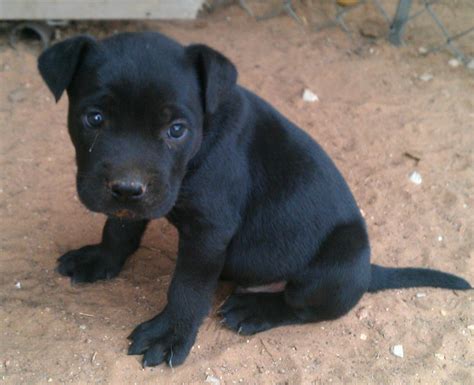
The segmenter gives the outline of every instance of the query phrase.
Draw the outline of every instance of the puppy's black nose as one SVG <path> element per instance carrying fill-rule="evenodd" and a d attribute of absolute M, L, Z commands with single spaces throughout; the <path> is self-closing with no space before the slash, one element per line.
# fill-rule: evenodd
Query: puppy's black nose
<path fill-rule="evenodd" d="M 108 183 L 108 185 L 111 193 L 114 198 L 122 200 L 138 200 L 142 198 L 145 194 L 146 186 L 141 181 L 133 180 L 119 180 Z"/>

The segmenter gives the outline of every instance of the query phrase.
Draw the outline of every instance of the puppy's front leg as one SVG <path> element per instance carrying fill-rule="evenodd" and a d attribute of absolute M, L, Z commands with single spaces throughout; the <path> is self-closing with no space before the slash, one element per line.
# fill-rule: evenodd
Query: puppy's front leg
<path fill-rule="evenodd" d="M 140 221 L 135 221 L 123 220 L 115 218 L 108 218 L 103 231 L 102 240 L 100 244 L 86 246 L 79 249 L 70 251 L 61 256 L 58 260 L 58 265 L 57 269 L 60 274 L 71 277 L 72 283 L 81 282 L 93 282 L 102 279 L 109 279 L 115 277 L 120 271 L 127 257 L 137 250 L 148 221 L 144 220 Z"/>
<path fill-rule="evenodd" d="M 138 326 L 129 337 L 132 341 L 128 354 L 144 354 L 143 366 L 154 366 L 166 361 L 171 367 L 183 363 L 195 341 L 198 329 L 203 319 L 209 313 L 212 297 L 217 285 L 218 279 L 224 264 L 226 242 L 222 241 L 222 234 L 214 231 L 201 231 L 189 236 L 180 235 L 178 258 L 173 278 L 168 291 L 168 302 L 164 310 L 154 318 Z"/>

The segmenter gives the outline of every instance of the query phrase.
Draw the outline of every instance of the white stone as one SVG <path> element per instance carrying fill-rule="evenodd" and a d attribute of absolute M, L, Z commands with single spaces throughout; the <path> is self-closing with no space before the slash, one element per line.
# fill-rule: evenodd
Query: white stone
<path fill-rule="evenodd" d="M 441 353 L 435 353 L 435 357 L 440 360 L 445 360 L 445 355 Z"/>
<path fill-rule="evenodd" d="M 315 93 L 308 89 L 304 89 L 302 97 L 305 102 L 314 102 L 319 101 L 319 99 L 317 95 Z"/>
<path fill-rule="evenodd" d="M 426 47 L 422 46 L 418 48 L 418 52 L 421 54 L 426 54 L 428 53 L 428 49 Z"/>
<path fill-rule="evenodd" d="M 362 333 L 360 336 L 360 339 L 364 341 L 367 340 L 367 335 Z"/>
<path fill-rule="evenodd" d="M 421 298 L 426 297 L 426 293 L 420 292 L 421 293 L 416 293 L 416 297 L 419 298 Z"/>
<path fill-rule="evenodd" d="M 206 378 L 205 382 L 209 383 L 213 385 L 220 385 L 220 381 L 217 377 L 209 375 Z"/>
<path fill-rule="evenodd" d="M 391 353 L 395 356 L 400 357 L 398 358 L 403 358 L 404 356 L 404 350 L 402 345 L 394 345 L 391 349 Z"/>
<path fill-rule="evenodd" d="M 451 67 L 455 68 L 460 66 L 461 64 L 462 63 L 458 60 L 459 59 L 453 58 L 449 60 L 448 63 Z"/>
<path fill-rule="evenodd" d="M 420 185 L 422 183 L 422 179 L 421 175 L 417 171 L 413 171 L 410 175 L 410 181 L 415 184 Z"/>
<path fill-rule="evenodd" d="M 19 282 L 16 282 L 15 286 L 17 289 L 21 289 L 22 288 L 21 283 L 22 282 L 17 281 Z"/>
<path fill-rule="evenodd" d="M 422 73 L 424 74 L 420 75 L 419 79 L 425 82 L 431 81 L 433 79 L 433 75 L 429 73 Z"/>

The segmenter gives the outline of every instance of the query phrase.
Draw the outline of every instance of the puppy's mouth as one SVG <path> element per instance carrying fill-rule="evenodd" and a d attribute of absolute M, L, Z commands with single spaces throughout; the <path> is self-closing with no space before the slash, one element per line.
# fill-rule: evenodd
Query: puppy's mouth
<path fill-rule="evenodd" d="M 98 210 L 110 217 L 127 220 L 149 220 L 165 216 L 172 208 L 167 201 L 161 204 L 156 206 L 140 206 L 130 208 L 118 207 L 110 207 L 104 210 Z"/>
<path fill-rule="evenodd" d="M 126 220 L 149 220 L 161 217 L 167 214 L 167 212 L 172 209 L 167 207 L 151 208 L 137 208 L 130 209 L 124 208 L 113 208 L 94 210 L 95 211 L 101 212 L 109 217 Z"/>
<path fill-rule="evenodd" d="M 177 187 L 172 188 L 167 183 L 165 188 L 161 188 L 157 191 L 149 187 L 141 197 L 114 196 L 109 189 L 101 183 L 97 183 L 98 178 L 78 179 L 78 194 L 81 201 L 89 210 L 107 215 L 108 217 L 129 220 L 140 220 L 153 219 L 165 216 L 171 211 L 177 198 Z"/>
<path fill-rule="evenodd" d="M 137 216 L 138 215 L 134 212 L 130 210 L 126 209 L 120 209 L 111 213 L 111 216 L 121 219 L 135 219 Z"/>
<path fill-rule="evenodd" d="M 104 202 L 104 204 L 99 204 L 98 210 L 92 210 L 94 211 L 98 211 L 103 213 L 110 217 L 127 220 L 149 220 L 162 217 L 167 215 L 169 211 L 171 211 L 175 203 L 175 199 L 167 193 L 167 196 L 159 202 L 143 202 L 140 204 L 136 203 L 128 204 L 127 203 L 117 204 L 117 202 L 111 201 Z"/>

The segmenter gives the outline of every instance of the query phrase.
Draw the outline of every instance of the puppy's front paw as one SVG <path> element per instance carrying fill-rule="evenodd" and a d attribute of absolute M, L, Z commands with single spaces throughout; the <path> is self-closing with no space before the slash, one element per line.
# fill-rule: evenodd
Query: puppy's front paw
<path fill-rule="evenodd" d="M 71 277 L 72 283 L 89 282 L 94 282 L 98 280 L 114 278 L 120 272 L 123 263 L 121 258 L 112 256 L 105 251 L 98 245 L 90 245 L 79 249 L 70 251 L 58 258 L 58 262 L 57 271 L 62 275 Z"/>
<path fill-rule="evenodd" d="M 129 355 L 144 355 L 143 362 L 143 367 L 154 366 L 158 365 L 165 361 L 172 367 L 182 364 L 188 355 L 191 348 L 194 343 L 198 328 L 175 319 L 164 312 L 149 321 L 141 324 L 134 330 L 128 338 L 133 341 L 128 350 Z"/>

